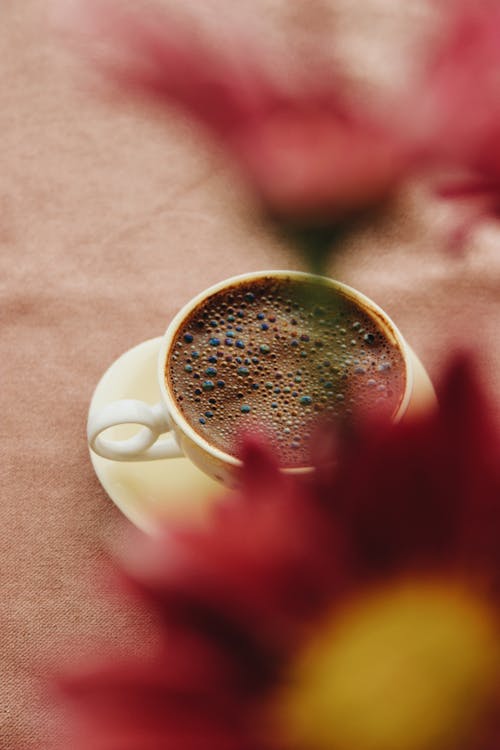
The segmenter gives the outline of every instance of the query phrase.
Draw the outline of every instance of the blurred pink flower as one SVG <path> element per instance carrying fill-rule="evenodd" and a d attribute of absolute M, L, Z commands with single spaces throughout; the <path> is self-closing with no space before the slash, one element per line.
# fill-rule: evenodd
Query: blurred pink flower
<path fill-rule="evenodd" d="M 441 152 L 462 163 L 487 174 L 500 175 L 500 148 L 497 138 L 500 128 L 500 8 L 496 2 L 485 0 L 475 3 L 465 0 L 456 0 L 450 7 L 448 21 L 427 70 L 427 83 L 430 106 L 434 107 L 436 120 L 434 125 Z"/>
<path fill-rule="evenodd" d="M 441 391 L 441 409 L 414 422 L 393 426 L 371 425 L 333 447 L 327 434 L 322 441 L 316 474 L 304 479 L 285 477 L 261 447 L 247 445 L 240 496 L 220 505 L 205 528 L 171 530 L 130 550 L 126 576 L 159 618 L 161 633 L 157 655 L 151 662 L 134 658 L 120 664 L 110 656 L 99 669 L 83 667 L 63 680 L 63 692 L 78 710 L 81 721 L 73 747 L 100 750 L 322 750 L 495 750 L 500 734 L 500 544 L 500 486 L 499 437 L 489 417 L 489 408 L 468 364 L 456 364 Z"/>
<path fill-rule="evenodd" d="M 247 42 L 240 30 L 229 43 L 218 44 L 198 29 L 186 25 L 168 14 L 136 12 L 127 15 L 116 3 L 78 3 L 79 14 L 71 16 L 67 25 L 83 37 L 86 32 L 97 50 L 98 42 L 102 44 L 99 62 L 104 71 L 126 89 L 144 95 L 157 102 L 179 107 L 201 125 L 226 148 L 270 214 L 300 222 L 305 218 L 333 221 L 347 212 L 377 202 L 387 196 L 411 164 L 417 160 L 419 150 L 414 141 L 381 112 L 376 112 L 349 99 L 344 92 L 345 87 L 336 69 L 326 69 L 318 55 L 315 74 L 307 76 L 298 69 L 289 73 L 286 82 L 274 76 L 270 66 L 263 63 L 259 48 Z"/>
<path fill-rule="evenodd" d="M 471 207 L 470 215 L 461 228 L 462 240 L 479 219 L 489 216 L 500 219 L 500 6 L 492 0 L 473 3 L 466 0 L 456 0 L 449 4 L 447 23 L 436 52 L 432 56 L 424 78 L 421 99 L 428 116 L 429 140 L 434 161 L 462 172 L 462 177 L 451 179 L 438 187 L 438 194 L 445 198 L 460 200 L 470 199 Z"/>
<path fill-rule="evenodd" d="M 349 96 L 339 71 L 318 54 L 313 75 L 294 68 L 279 79 L 256 45 L 248 43 L 241 31 L 222 42 L 168 14 L 157 11 L 125 12 L 117 3 L 73 0 L 69 9 L 60 1 L 67 17 L 66 28 L 90 43 L 90 54 L 103 72 L 123 89 L 144 96 L 158 104 L 178 107 L 202 126 L 230 155 L 261 203 L 265 215 L 277 221 L 277 227 L 302 246 L 324 255 L 331 244 L 360 219 L 383 207 L 402 180 L 427 168 L 450 168 L 464 172 L 464 179 L 440 185 L 437 194 L 449 198 L 473 199 L 475 216 L 464 223 L 463 235 L 479 215 L 500 215 L 500 98 L 497 91 L 500 72 L 500 10 L 494 0 L 453 0 L 443 3 L 445 24 L 428 54 L 423 74 L 391 99 L 369 106 Z"/>

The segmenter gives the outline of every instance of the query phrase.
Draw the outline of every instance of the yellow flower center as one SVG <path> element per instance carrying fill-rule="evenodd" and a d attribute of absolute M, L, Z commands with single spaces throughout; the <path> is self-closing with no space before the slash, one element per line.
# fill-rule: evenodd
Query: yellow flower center
<path fill-rule="evenodd" d="M 274 718 L 278 718 L 279 733 L 286 738 L 288 747 L 312 750 L 432 750 L 454 748 L 473 733 L 488 707 L 500 664 L 498 624 L 492 608 L 465 589 L 444 584 L 414 581 L 359 597 L 329 619 L 294 662 L 287 682 L 277 697 Z"/>

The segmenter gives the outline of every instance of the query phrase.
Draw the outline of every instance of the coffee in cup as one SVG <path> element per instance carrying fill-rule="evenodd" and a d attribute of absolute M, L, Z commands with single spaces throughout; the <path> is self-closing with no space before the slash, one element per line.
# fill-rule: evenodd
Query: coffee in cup
<path fill-rule="evenodd" d="M 165 383 L 183 417 L 200 437 L 224 453 L 238 455 L 240 436 L 250 433 L 265 438 L 283 467 L 301 467 L 311 465 L 310 438 L 322 419 L 343 420 L 375 410 L 388 416 L 396 414 L 405 392 L 406 368 L 402 350 L 392 331 L 382 319 L 345 292 L 318 280 L 270 275 L 237 282 L 210 295 L 185 318 L 176 333 L 165 364 Z"/>
<path fill-rule="evenodd" d="M 197 295 L 174 316 L 162 339 L 158 360 L 157 379 L 161 400 L 153 405 L 134 399 L 118 400 L 90 413 L 87 428 L 89 446 L 102 457 L 120 461 L 141 461 L 185 456 L 212 478 L 231 484 L 237 474 L 242 435 L 262 435 L 274 451 L 284 471 L 299 472 L 312 467 L 311 436 L 322 420 L 348 421 L 376 410 L 395 422 L 436 402 L 432 386 L 424 369 L 386 313 L 363 294 L 346 285 L 328 278 L 292 271 L 265 271 L 245 274 L 222 282 Z M 143 429 L 124 440 L 111 439 L 105 431 L 123 424 L 142 425 Z"/>

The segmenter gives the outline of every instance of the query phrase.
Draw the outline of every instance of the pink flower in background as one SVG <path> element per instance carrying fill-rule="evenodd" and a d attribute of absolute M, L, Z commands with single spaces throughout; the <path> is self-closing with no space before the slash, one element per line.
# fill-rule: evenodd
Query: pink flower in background
<path fill-rule="evenodd" d="M 340 73 L 330 65 L 322 65 L 319 53 L 315 75 L 306 76 L 298 69 L 290 70 L 286 80 L 278 80 L 269 64 L 264 64 L 258 45 L 246 43 L 241 31 L 221 42 L 165 13 L 146 11 L 126 13 L 117 4 L 75 1 L 66 9 L 67 27 L 90 43 L 91 55 L 105 73 L 125 90 L 144 96 L 157 103 L 178 107 L 208 131 L 227 150 L 262 204 L 263 209 L 291 239 L 322 254 L 369 210 L 383 208 L 386 200 L 404 179 L 429 167 L 450 167 L 464 172 L 464 179 L 440 185 L 437 193 L 446 198 L 473 198 L 476 216 L 500 212 L 500 101 L 498 80 L 500 73 L 500 9 L 492 0 L 450 2 L 444 5 L 446 22 L 428 56 L 429 62 L 421 79 L 410 82 L 408 89 L 373 109 L 347 96 Z"/>
<path fill-rule="evenodd" d="M 334 221 L 344 214 L 381 200 L 389 194 L 405 172 L 417 160 L 419 150 L 413 140 L 391 123 L 385 112 L 374 112 L 349 99 L 337 71 L 320 65 L 319 57 L 315 76 L 305 76 L 299 69 L 290 71 L 286 81 L 278 81 L 270 66 L 261 62 L 262 55 L 257 45 L 247 43 L 241 32 L 235 33 L 230 44 L 211 39 L 194 26 L 187 26 L 170 15 L 150 12 L 127 14 L 113 3 L 80 3 L 79 13 L 69 24 L 82 35 L 84 28 L 96 47 L 103 43 L 99 63 L 108 75 L 128 91 L 134 91 L 159 103 L 180 108 L 202 126 L 227 149 L 269 214 L 299 222 L 306 220 Z"/>
<path fill-rule="evenodd" d="M 495 750 L 500 736 L 500 486 L 499 437 L 489 418 L 489 408 L 468 364 L 459 362 L 451 371 L 442 390 L 440 411 L 406 424 L 369 426 L 332 448 L 324 438 L 317 472 L 305 479 L 285 477 L 262 448 L 247 445 L 240 495 L 222 504 L 202 529 L 173 529 L 130 550 L 126 576 L 160 621 L 160 640 L 154 660 L 132 658 L 120 664 L 111 655 L 98 669 L 85 667 L 63 680 L 63 692 L 76 709 L 81 721 L 73 747 L 103 750 L 330 750 Z"/>
<path fill-rule="evenodd" d="M 472 210 L 461 231 L 465 237 L 478 220 L 487 216 L 500 218 L 500 6 L 491 0 L 483 0 L 477 3 L 458 0 L 450 4 L 447 27 L 441 38 L 439 46 L 431 58 L 424 80 L 421 98 L 429 116 L 429 138 L 436 162 L 461 171 L 461 177 L 448 180 L 438 188 L 438 194 L 445 198 L 463 200 L 470 199 Z"/>
<path fill-rule="evenodd" d="M 497 139 L 500 129 L 500 8 L 497 3 L 488 0 L 475 3 L 459 1 L 452 3 L 447 24 L 428 67 L 426 80 L 428 88 L 429 107 L 434 109 L 435 122 L 431 122 L 435 129 L 441 152 L 454 160 L 490 176 L 500 176 L 500 146 Z"/>

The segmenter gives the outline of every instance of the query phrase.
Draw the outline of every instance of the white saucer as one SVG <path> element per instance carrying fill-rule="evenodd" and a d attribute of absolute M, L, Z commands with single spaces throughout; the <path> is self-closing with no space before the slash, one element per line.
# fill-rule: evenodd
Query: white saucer
<path fill-rule="evenodd" d="M 136 462 L 122 462 L 105 459 L 90 451 L 90 457 L 97 476 L 106 492 L 117 506 L 132 523 L 150 533 L 159 520 L 193 519 L 202 517 L 210 504 L 227 490 L 200 471 L 187 458 L 181 458 Z M 89 410 L 100 409 L 106 404 L 117 399 L 128 398 L 141 399 L 152 405 L 161 399 L 156 376 L 156 367 L 161 337 L 143 342 L 127 351 L 114 362 L 101 378 L 94 392 Z M 110 438 L 123 439 L 135 430 L 130 425 L 111 428 L 108 432 Z"/>

